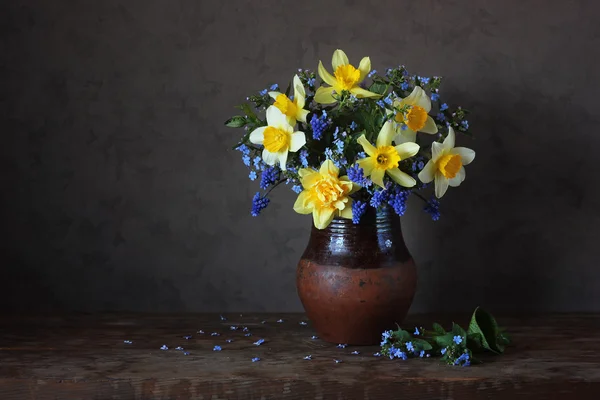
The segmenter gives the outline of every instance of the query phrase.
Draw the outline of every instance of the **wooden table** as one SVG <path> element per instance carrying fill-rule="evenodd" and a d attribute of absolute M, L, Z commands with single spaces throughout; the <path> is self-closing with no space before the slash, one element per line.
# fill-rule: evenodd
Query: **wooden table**
<path fill-rule="evenodd" d="M 314 333 L 310 324 L 299 324 L 306 318 L 300 314 L 244 314 L 226 314 L 227 320 L 223 322 L 218 315 L 191 315 L 114 314 L 31 317 L 3 317 L 0 322 L 0 399 L 339 399 L 485 399 L 496 398 L 519 399 L 600 399 L 600 315 L 565 315 L 514 317 L 497 317 L 500 325 L 507 327 L 514 342 L 503 356 L 484 356 L 484 364 L 467 368 L 447 366 L 434 359 L 414 359 L 403 361 L 374 357 L 377 347 L 348 347 L 343 349 L 311 337 Z M 434 321 L 448 323 L 452 319 L 423 315 L 409 317 L 404 326 L 429 326 Z M 453 318 L 465 327 L 470 316 L 464 315 Z M 266 339 L 260 347 L 252 344 L 260 338 Z M 213 351 L 214 345 L 221 345 L 222 351 Z M 253 336 L 245 336 L 244 325 Z M 230 325 L 239 326 L 239 330 L 231 330 Z M 312 355 L 312 360 L 303 360 L 306 355 Z M 168 346 L 170 350 L 160 350 L 162 345 Z M 350 354 L 357 349 L 360 355 Z M 175 350 L 180 345 L 185 351 Z"/>

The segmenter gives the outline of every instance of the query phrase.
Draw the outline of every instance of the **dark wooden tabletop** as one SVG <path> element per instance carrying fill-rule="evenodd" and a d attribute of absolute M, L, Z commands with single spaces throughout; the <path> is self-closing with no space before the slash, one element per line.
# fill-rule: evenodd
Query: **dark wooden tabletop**
<path fill-rule="evenodd" d="M 454 367 L 441 364 L 437 359 L 390 360 L 372 355 L 378 350 L 377 346 L 340 348 L 312 337 L 315 333 L 302 314 L 239 314 L 226 314 L 225 322 L 216 314 L 184 315 L 115 314 L 30 317 L 3 317 L 0 322 L 0 399 L 362 399 L 467 399 L 516 398 L 565 399 L 600 398 L 600 314 L 497 317 L 499 324 L 507 328 L 514 342 L 502 356 L 483 356 L 483 364 L 470 367 Z M 452 319 L 422 315 L 409 317 L 404 326 L 429 326 L 435 321 L 449 323 Z M 470 316 L 464 315 L 454 319 L 465 327 Z M 260 339 L 266 340 L 259 347 L 253 343 Z M 222 351 L 212 351 L 218 344 Z M 169 350 L 160 350 L 164 344 Z M 312 360 L 303 359 L 312 354 Z"/>

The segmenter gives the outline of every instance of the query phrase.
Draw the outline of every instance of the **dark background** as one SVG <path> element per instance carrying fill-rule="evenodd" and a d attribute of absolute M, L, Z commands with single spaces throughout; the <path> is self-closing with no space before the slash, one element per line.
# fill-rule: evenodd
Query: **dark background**
<path fill-rule="evenodd" d="M 222 126 L 244 97 L 273 83 L 286 84 L 298 67 L 315 69 L 320 58 L 328 66 L 334 49 L 343 48 L 355 64 L 368 54 L 377 70 L 404 63 L 414 74 L 443 76 L 442 100 L 473 110 L 469 121 L 477 140 L 460 137 L 460 144 L 477 150 L 477 159 L 467 168 L 468 178 L 459 189 L 450 189 L 442 202 L 442 221 L 432 222 L 414 198 L 403 221 L 405 239 L 419 267 L 420 283 L 412 311 L 463 311 L 482 303 L 492 311 L 600 311 L 600 244 L 600 168 L 600 76 L 597 62 L 600 46 L 600 3 L 593 1 L 208 1 L 132 1 L 5 0 L 0 4 L 1 250 L 0 308 L 5 311 L 82 310 L 193 311 L 301 311 L 295 290 L 295 267 L 307 241 L 311 220 L 291 210 L 295 196 L 287 187 L 277 191 L 270 206 L 259 219 L 249 216 L 251 199 L 259 184 L 249 181 L 239 153 L 229 150 L 242 132 Z"/>

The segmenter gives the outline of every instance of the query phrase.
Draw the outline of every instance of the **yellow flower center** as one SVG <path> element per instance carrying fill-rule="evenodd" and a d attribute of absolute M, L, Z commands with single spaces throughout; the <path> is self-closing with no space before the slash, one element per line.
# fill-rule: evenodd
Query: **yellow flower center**
<path fill-rule="evenodd" d="M 313 186 L 312 190 L 314 194 L 320 202 L 323 207 L 329 207 L 334 206 L 337 201 L 342 200 L 345 194 L 343 189 L 340 185 L 339 179 L 329 176 L 325 175 L 321 175 L 322 179 L 321 179 Z"/>
<path fill-rule="evenodd" d="M 410 108 L 407 114 L 404 118 L 404 122 L 411 130 L 416 131 L 420 131 L 424 127 L 427 120 L 428 115 L 424 108 L 414 105 L 410 107 Z M 398 118 L 398 115 L 395 116 Z"/>
<path fill-rule="evenodd" d="M 360 71 L 350 64 L 342 65 L 337 67 L 334 73 L 337 82 L 339 87 L 343 90 L 349 90 L 356 86 L 359 82 L 360 78 Z"/>
<path fill-rule="evenodd" d="M 273 127 L 267 126 L 264 132 L 264 140 L 263 142 L 265 149 L 272 153 L 275 153 L 288 150 L 291 140 L 291 135 L 287 132 L 283 130 Z"/>
<path fill-rule="evenodd" d="M 402 160 L 396 149 L 392 146 L 382 146 L 378 147 L 375 156 L 376 161 L 375 168 L 380 169 L 386 170 L 398 167 L 398 163 Z"/>
<path fill-rule="evenodd" d="M 298 108 L 295 100 L 292 102 L 285 94 L 281 94 L 276 97 L 276 100 L 274 106 L 277 108 L 284 114 L 289 117 L 295 117 L 297 114 Z"/>
<path fill-rule="evenodd" d="M 442 156 L 437 162 L 437 167 L 444 177 L 451 179 L 455 177 L 461 169 L 462 165 L 462 161 L 460 155 L 456 154 L 448 154 Z"/>

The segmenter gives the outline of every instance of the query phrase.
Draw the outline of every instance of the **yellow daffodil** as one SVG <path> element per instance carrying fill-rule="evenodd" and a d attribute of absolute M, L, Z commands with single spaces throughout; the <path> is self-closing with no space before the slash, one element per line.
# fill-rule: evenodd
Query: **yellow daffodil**
<path fill-rule="evenodd" d="M 272 166 L 279 162 L 280 168 L 285 171 L 288 154 L 288 152 L 297 152 L 306 142 L 305 134 L 300 131 L 294 132 L 293 126 L 289 124 L 286 116 L 275 106 L 270 106 L 266 112 L 267 126 L 257 128 L 251 133 L 249 139 L 252 143 L 264 145 L 262 156 L 265 163 Z"/>
<path fill-rule="evenodd" d="M 383 178 L 386 173 L 396 182 L 402 186 L 407 187 L 413 187 L 416 183 L 415 179 L 398 168 L 399 162 L 415 155 L 419 151 L 419 147 L 416 143 L 408 142 L 394 146 L 390 145 L 395 134 L 391 121 L 387 121 L 380 130 L 376 142 L 376 146 L 373 146 L 366 138 L 364 134 L 357 139 L 358 143 L 361 144 L 368 157 L 356 161 L 363 170 L 365 176 L 370 176 L 373 183 L 384 188 Z"/>
<path fill-rule="evenodd" d="M 363 89 L 359 85 L 367 76 L 371 68 L 370 57 L 364 57 L 361 61 L 357 70 L 353 65 L 349 64 L 348 58 L 344 52 L 338 49 L 334 53 L 332 59 L 332 64 L 334 75 L 331 75 L 324 67 L 321 61 L 319 60 L 318 73 L 322 80 L 330 86 L 328 87 L 319 87 L 314 98 L 317 103 L 326 104 L 331 104 L 337 102 L 331 94 L 335 91 L 338 95 L 343 91 L 348 91 L 358 98 L 371 98 L 380 97 L 380 95 Z"/>
<path fill-rule="evenodd" d="M 465 180 L 466 174 L 464 166 L 470 164 L 476 156 L 473 150 L 463 147 L 454 147 L 455 143 L 455 134 L 453 129 L 449 126 L 449 133 L 443 143 L 436 142 L 432 143 L 432 158 L 425 166 L 418 176 L 422 182 L 428 183 L 435 179 L 435 194 L 437 198 L 441 198 L 447 190 L 448 186 L 457 187 Z"/>
<path fill-rule="evenodd" d="M 339 170 L 331 160 L 326 160 L 321 166 L 319 171 L 309 168 L 304 168 L 299 170 L 300 180 L 304 189 L 299 195 L 294 205 L 294 210 L 301 214 L 308 214 L 312 213 L 315 227 L 319 229 L 323 229 L 328 226 L 334 217 L 339 216 L 343 218 L 352 219 L 352 199 L 348 196 L 361 188 L 349 180 L 347 176 L 338 177 Z"/>
<path fill-rule="evenodd" d="M 394 119 L 395 123 L 395 130 L 398 135 L 395 139 L 395 143 L 415 142 L 417 132 L 432 134 L 438 133 L 438 129 L 432 117 L 428 115 L 431 109 L 431 100 L 420 86 L 416 86 L 408 97 L 396 99 L 393 103 L 394 108 L 399 109 L 407 108 L 406 112 L 396 111 Z"/>
<path fill-rule="evenodd" d="M 307 124 L 306 118 L 310 111 L 304 109 L 306 96 L 304 87 L 303 86 L 298 75 L 294 75 L 293 82 L 294 96 L 292 100 L 282 93 L 274 91 L 268 92 L 269 96 L 275 100 L 274 106 L 278 108 L 287 118 L 290 125 L 294 126 L 297 120 Z"/>

